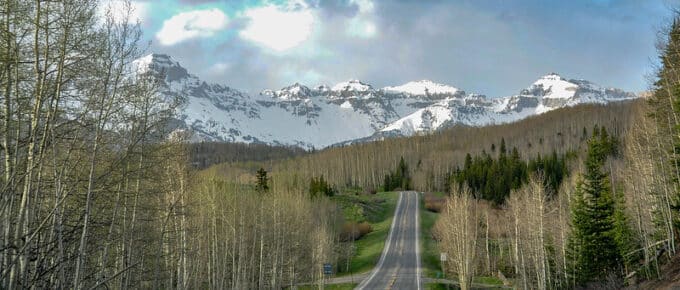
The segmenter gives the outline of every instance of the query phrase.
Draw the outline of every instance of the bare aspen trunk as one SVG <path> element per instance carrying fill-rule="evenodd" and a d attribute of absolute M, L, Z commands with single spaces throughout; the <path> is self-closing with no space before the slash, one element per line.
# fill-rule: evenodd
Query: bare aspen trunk
<path fill-rule="evenodd" d="M 485 213 L 485 225 L 486 223 L 485 230 L 485 245 L 486 259 L 487 273 L 491 273 L 491 266 L 490 255 L 489 234 L 489 212 L 488 209 Z"/>
<path fill-rule="evenodd" d="M 478 221 L 478 217 L 476 201 L 472 199 L 471 194 L 468 189 L 458 190 L 454 189 L 454 193 L 449 197 L 446 203 L 446 208 L 441 216 L 437 226 L 437 232 L 441 235 L 442 239 L 440 246 L 443 251 L 449 255 L 450 259 L 447 269 L 457 275 L 461 289 L 465 290 L 470 289 L 475 266 L 477 247 Z"/>
<path fill-rule="evenodd" d="M 42 16 L 41 1 L 36 0 L 36 13 L 33 26 L 35 27 L 33 44 L 34 54 L 35 99 L 30 121 L 27 151 L 26 152 L 26 167 L 24 175 L 24 183 L 23 190 L 21 195 L 15 228 L 14 240 L 18 241 L 28 234 L 28 223 L 26 220 L 30 218 L 28 213 L 29 201 L 29 196 L 32 191 L 36 144 L 38 127 L 43 103 L 43 73 L 40 66 L 40 35 L 39 37 Z M 21 279 L 25 282 L 25 271 L 28 263 L 27 256 L 22 251 L 14 254 L 17 265 L 10 265 L 9 288 L 13 288 L 17 279 Z"/>
<path fill-rule="evenodd" d="M 83 223 L 83 227 L 81 235 L 79 249 L 77 254 L 73 285 L 74 289 L 80 289 L 81 285 L 81 274 L 84 270 L 85 264 L 85 258 L 87 247 L 87 238 L 89 227 L 89 223 L 91 211 L 95 176 L 94 175 L 100 135 L 99 124 L 98 125 L 97 132 L 95 133 L 94 142 L 92 149 L 92 153 L 90 157 L 90 165 L 88 177 L 88 183 L 84 213 Z M 99 122 L 101 122 L 100 118 Z"/>

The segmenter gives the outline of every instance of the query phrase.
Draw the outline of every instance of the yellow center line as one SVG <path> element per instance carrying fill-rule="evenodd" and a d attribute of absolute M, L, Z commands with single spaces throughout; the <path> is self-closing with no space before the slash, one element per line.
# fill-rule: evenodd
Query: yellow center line
<path fill-rule="evenodd" d="M 400 267 L 399 266 L 393 270 L 392 277 L 386 288 L 386 290 L 391 290 L 394 285 L 396 281 L 397 277 L 397 273 L 398 273 Z"/>

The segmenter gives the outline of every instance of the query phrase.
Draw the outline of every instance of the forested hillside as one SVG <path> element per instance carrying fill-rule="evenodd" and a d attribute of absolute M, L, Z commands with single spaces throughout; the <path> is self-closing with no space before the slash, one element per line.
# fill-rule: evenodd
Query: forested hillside
<path fill-rule="evenodd" d="M 613 103 L 608 105 L 584 105 L 561 109 L 514 123 L 484 127 L 456 127 L 433 134 L 406 138 L 390 138 L 379 141 L 343 147 L 325 149 L 314 154 L 276 162 L 268 162 L 246 166 L 229 163 L 215 166 L 209 170 L 224 174 L 234 174 L 240 171 L 239 167 L 253 172 L 262 166 L 272 172 L 275 180 L 280 178 L 286 180 L 293 178 L 306 182 L 312 177 L 323 174 L 329 182 L 339 187 L 352 187 L 357 186 L 368 189 L 381 189 L 384 184 L 384 177 L 397 167 L 399 160 L 403 157 L 410 170 L 413 179 L 412 186 L 415 190 L 432 191 L 447 191 L 449 187 L 449 177 L 458 168 L 463 168 L 466 154 L 479 155 L 484 151 L 496 158 L 499 153 L 499 147 L 504 139 L 508 152 L 516 148 L 522 160 L 527 161 L 541 156 L 550 156 L 554 151 L 562 155 L 570 151 L 577 152 L 585 147 L 585 141 L 592 132 L 594 124 L 603 127 L 613 136 L 623 136 L 630 127 L 635 114 L 635 109 L 642 101 L 637 101 Z"/>

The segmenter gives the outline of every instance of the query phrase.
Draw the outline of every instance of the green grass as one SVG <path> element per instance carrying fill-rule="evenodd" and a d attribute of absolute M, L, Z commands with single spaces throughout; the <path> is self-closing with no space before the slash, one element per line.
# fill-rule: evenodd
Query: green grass
<path fill-rule="evenodd" d="M 432 212 L 425 209 L 424 202 L 421 197 L 420 208 L 420 226 L 421 230 L 420 237 L 421 257 L 422 263 L 422 272 L 424 277 L 441 278 L 443 277 L 437 277 L 437 274 L 441 274 L 440 256 L 436 241 L 432 238 L 431 231 L 439 215 L 438 213 Z M 440 193 L 435 193 L 437 196 L 444 196 Z"/>
<path fill-rule="evenodd" d="M 475 283 L 487 285 L 494 285 L 503 286 L 503 281 L 495 277 L 492 277 L 480 276 L 478 277 L 474 277 L 473 279 L 473 283 Z"/>
<path fill-rule="evenodd" d="M 324 289 L 331 290 L 350 290 L 355 288 L 358 284 L 356 283 L 346 283 L 344 284 L 334 284 L 326 285 L 325 284 Z M 306 285 L 304 286 L 298 286 L 297 289 L 302 290 L 306 290 L 319 289 L 318 285 Z"/>
<path fill-rule="evenodd" d="M 392 212 L 388 212 L 386 207 L 391 198 L 396 203 L 397 195 L 392 193 L 379 193 L 375 195 L 360 195 L 346 194 L 333 196 L 332 199 L 342 208 L 345 220 L 347 221 L 360 222 L 367 221 L 370 223 L 377 223 L 387 218 L 391 217 Z"/>
<path fill-rule="evenodd" d="M 425 289 L 428 290 L 445 290 L 447 289 L 446 285 L 438 283 L 429 283 L 425 285 Z M 447 288 L 450 289 L 451 289 L 451 287 Z"/>
<path fill-rule="evenodd" d="M 346 265 L 340 265 L 339 268 L 338 276 L 346 276 L 346 275 L 366 272 L 370 270 L 377 264 L 385 243 L 391 224 L 398 197 L 398 193 L 390 192 L 373 195 L 360 195 L 356 196 L 348 195 L 340 195 L 333 198 L 343 209 L 347 220 L 360 222 L 367 221 L 371 224 L 373 231 L 369 233 L 360 239 L 354 242 L 355 252 L 350 262 L 349 271 L 346 271 Z M 360 208 L 360 214 L 358 208 Z"/>

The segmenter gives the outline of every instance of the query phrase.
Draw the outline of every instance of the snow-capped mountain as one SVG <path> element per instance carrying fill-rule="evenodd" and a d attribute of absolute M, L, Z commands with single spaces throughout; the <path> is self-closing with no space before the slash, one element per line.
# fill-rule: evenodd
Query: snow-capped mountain
<path fill-rule="evenodd" d="M 566 80 L 556 74 L 546 75 L 516 95 L 504 98 L 488 98 L 482 95 L 468 93 L 458 88 L 425 80 L 377 89 L 359 80 L 351 80 L 330 86 L 322 85 L 311 88 L 298 83 L 276 90 L 265 90 L 258 94 L 248 94 L 221 84 L 208 83 L 191 74 L 169 55 L 152 54 L 135 61 L 133 71 L 139 74 L 152 74 L 162 78 L 160 94 L 169 98 L 179 98 L 181 105 L 177 108 L 178 128 L 193 132 L 193 141 L 208 140 L 235 142 L 255 142 L 316 148 L 363 139 L 367 140 L 387 136 L 411 135 L 417 133 L 434 131 L 456 124 L 477 126 L 514 121 L 562 107 L 585 103 L 602 103 L 636 98 L 634 94 L 615 89 L 605 89 L 584 80 Z"/>
<path fill-rule="evenodd" d="M 451 86 L 439 84 L 428 80 L 417 81 L 409 82 L 400 86 L 388 87 L 383 88 L 383 91 L 390 93 L 402 93 L 417 96 L 434 95 L 438 95 L 455 94 L 460 91 L 459 89 Z"/>
<path fill-rule="evenodd" d="M 540 78 L 526 89 L 520 91 L 518 95 L 502 98 L 487 98 L 482 95 L 467 95 L 461 98 L 452 98 L 448 97 L 434 104 L 416 111 L 396 121 L 382 129 L 377 135 L 410 135 L 422 132 L 429 132 L 457 124 L 480 126 L 512 122 L 528 117 L 564 107 L 587 103 L 604 103 L 627 100 L 638 98 L 635 94 L 612 88 L 602 88 L 585 80 L 567 80 L 555 73 L 551 73 Z"/>

